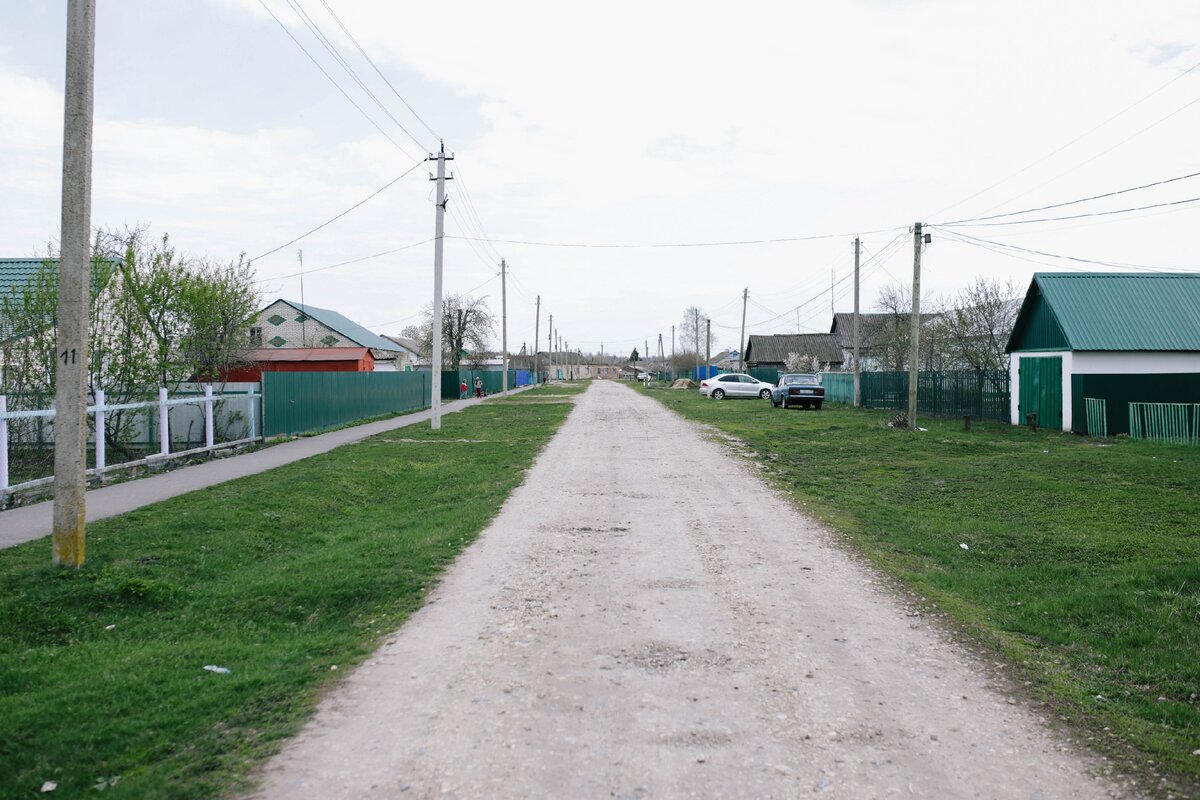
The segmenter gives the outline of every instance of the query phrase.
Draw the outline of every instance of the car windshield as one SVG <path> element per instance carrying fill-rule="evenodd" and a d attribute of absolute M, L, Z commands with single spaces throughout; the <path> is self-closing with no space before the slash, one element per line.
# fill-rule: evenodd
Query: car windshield
<path fill-rule="evenodd" d="M 806 385 L 819 385 L 819 380 L 816 375 L 806 374 L 798 375 L 784 375 L 782 381 L 784 385 L 795 385 L 799 384 Z"/>

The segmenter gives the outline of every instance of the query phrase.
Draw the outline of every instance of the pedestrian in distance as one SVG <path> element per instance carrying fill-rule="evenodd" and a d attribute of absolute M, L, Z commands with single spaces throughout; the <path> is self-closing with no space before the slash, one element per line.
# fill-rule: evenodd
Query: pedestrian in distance
<path fill-rule="evenodd" d="M 468 385 L 464 377 L 461 382 L 460 389 L 460 399 L 466 399 L 468 396 Z"/>
<path fill-rule="evenodd" d="M 475 395 L 477 398 L 481 398 L 484 396 L 482 379 L 479 377 L 475 377 Z"/>

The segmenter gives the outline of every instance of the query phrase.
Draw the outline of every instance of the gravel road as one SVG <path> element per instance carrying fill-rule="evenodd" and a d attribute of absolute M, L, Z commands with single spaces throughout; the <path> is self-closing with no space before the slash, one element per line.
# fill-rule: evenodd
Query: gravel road
<path fill-rule="evenodd" d="M 839 550 L 818 524 L 806 518 L 698 428 L 621 384 L 595 382 L 494 522 L 448 572 L 428 604 L 322 703 L 313 720 L 265 767 L 258 798 L 740 798 L 1098 798 L 1121 793 L 1094 775 L 1100 761 L 1075 749 L 991 680 L 977 659 L 904 606 L 872 573 Z"/>

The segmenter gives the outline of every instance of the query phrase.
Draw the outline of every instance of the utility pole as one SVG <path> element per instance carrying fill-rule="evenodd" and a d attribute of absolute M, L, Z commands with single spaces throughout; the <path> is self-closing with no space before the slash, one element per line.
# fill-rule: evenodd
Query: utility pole
<path fill-rule="evenodd" d="M 743 291 L 743 311 L 740 336 L 739 341 L 739 370 L 745 372 L 745 360 L 744 356 L 745 346 L 745 328 L 746 312 L 748 300 L 748 286 Z"/>
<path fill-rule="evenodd" d="M 501 266 L 502 290 L 502 394 L 507 396 L 508 392 L 508 366 L 509 360 L 507 348 L 507 323 L 506 300 L 506 262 L 502 257 Z"/>
<path fill-rule="evenodd" d="M 95 0 L 68 0 L 67 22 L 62 183 L 60 272 L 57 303 L 57 350 L 56 367 L 53 534 L 52 563 L 82 568 L 85 560 L 87 425 L 87 390 L 91 188 L 94 90 Z"/>
<path fill-rule="evenodd" d="M 675 351 L 675 327 L 676 326 L 672 325 L 671 330 L 671 341 L 672 343 L 671 348 L 672 354 L 672 358 L 674 358 L 676 354 Z"/>
<path fill-rule="evenodd" d="M 454 158 L 445 154 L 444 142 L 440 142 L 440 153 L 430 155 L 428 160 L 437 159 L 437 178 L 430 178 L 437 181 L 436 194 L 437 198 L 435 215 L 434 284 L 432 330 L 431 395 L 431 430 L 441 430 L 442 341 L 442 297 L 444 217 L 447 201 L 445 195 L 445 162 Z"/>
<path fill-rule="evenodd" d="M 861 403 L 860 326 L 860 254 L 861 242 L 857 236 L 854 242 L 854 308 L 853 331 L 853 351 L 854 367 L 853 390 L 853 407 L 860 407 Z"/>
<path fill-rule="evenodd" d="M 921 255 L 923 240 L 923 224 L 917 221 L 914 225 L 914 261 L 913 274 L 910 358 L 908 397 L 908 423 L 911 430 L 916 430 L 919 358 L 920 312 L 920 281 Z"/>
<path fill-rule="evenodd" d="M 548 381 L 550 378 L 550 374 L 553 368 L 554 363 L 553 350 L 553 314 L 549 314 L 548 337 L 548 353 L 547 376 Z"/>
<path fill-rule="evenodd" d="M 836 269 L 834 266 L 831 270 L 831 317 L 836 315 L 835 304 Z"/>
<path fill-rule="evenodd" d="M 533 351 L 533 374 L 532 378 L 535 386 L 540 383 L 538 369 L 538 345 L 540 333 L 540 293 L 536 298 L 535 325 L 535 335 Z"/>
<path fill-rule="evenodd" d="M 663 342 L 663 337 L 661 333 L 658 334 L 658 351 L 660 366 L 660 371 L 665 365 L 665 356 Z"/>
<path fill-rule="evenodd" d="M 705 368 L 706 378 L 711 365 L 711 319 L 706 319 L 706 334 L 705 357 Z"/>
<path fill-rule="evenodd" d="M 700 381 L 700 367 L 701 363 L 700 354 L 700 335 L 699 316 L 697 315 L 694 320 L 695 330 L 696 363 L 696 372 L 697 380 Z"/>

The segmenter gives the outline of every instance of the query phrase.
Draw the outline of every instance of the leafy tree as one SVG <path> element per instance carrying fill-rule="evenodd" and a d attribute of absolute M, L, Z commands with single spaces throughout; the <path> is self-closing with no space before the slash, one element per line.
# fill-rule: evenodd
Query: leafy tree
<path fill-rule="evenodd" d="M 636 363 L 639 359 L 639 351 L 635 347 L 631 353 L 630 357 L 630 361 Z"/>

